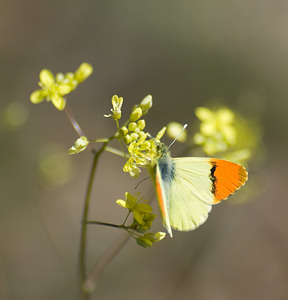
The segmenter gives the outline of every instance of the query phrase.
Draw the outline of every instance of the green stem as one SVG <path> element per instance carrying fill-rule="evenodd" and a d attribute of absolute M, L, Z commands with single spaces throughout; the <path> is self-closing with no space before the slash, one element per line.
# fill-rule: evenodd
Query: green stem
<path fill-rule="evenodd" d="M 81 128 L 78 122 L 74 116 L 72 112 L 69 108 L 67 104 L 66 104 L 64 109 L 67 117 L 69 120 L 75 131 L 79 137 L 84 136 L 86 136 L 84 132 Z M 89 144 L 88 143 L 88 148 L 91 152 L 95 152 L 95 149 Z"/>
<path fill-rule="evenodd" d="M 116 155 L 123 157 L 125 157 L 125 153 L 123 151 L 119 151 L 118 149 L 108 146 L 105 148 L 105 151 L 107 151 Z"/>
<path fill-rule="evenodd" d="M 69 108 L 67 104 L 65 106 L 65 112 L 75 131 L 79 136 L 79 137 L 84 136 L 85 136 L 85 134 L 81 128 L 79 124 L 74 116 L 72 112 Z"/>
<path fill-rule="evenodd" d="M 124 229 L 124 226 L 123 225 L 119 225 L 111 223 L 96 221 L 88 221 L 85 223 L 89 224 L 93 224 L 107 226 L 116 228 L 120 229 Z"/>
<path fill-rule="evenodd" d="M 93 183 L 96 171 L 97 164 L 100 156 L 102 154 L 106 147 L 109 141 L 115 137 L 111 137 L 108 141 L 103 144 L 99 151 L 94 154 L 94 157 L 91 170 L 90 173 L 88 184 L 86 192 L 83 213 L 82 219 L 81 236 L 80 240 L 79 263 L 79 277 L 81 286 L 85 279 L 86 275 L 86 255 L 87 241 L 86 243 L 87 235 L 87 223 L 90 204 L 90 201 Z M 88 299 L 88 294 L 83 291 L 83 297 L 84 299 Z"/>

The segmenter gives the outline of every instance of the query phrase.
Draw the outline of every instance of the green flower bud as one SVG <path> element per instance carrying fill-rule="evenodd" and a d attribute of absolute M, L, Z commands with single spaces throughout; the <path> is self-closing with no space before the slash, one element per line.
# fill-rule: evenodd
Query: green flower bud
<path fill-rule="evenodd" d="M 56 81 L 57 83 L 62 82 L 63 82 L 63 81 L 65 78 L 63 73 L 57 73 L 56 76 Z"/>
<path fill-rule="evenodd" d="M 130 118 L 130 119 L 133 123 L 134 122 L 140 119 L 142 115 L 142 109 L 139 107 L 138 107 L 131 113 Z"/>
<path fill-rule="evenodd" d="M 148 95 L 141 101 L 140 106 L 143 112 L 143 115 L 147 114 L 150 109 L 151 108 L 153 104 L 152 97 L 151 95 Z"/>
<path fill-rule="evenodd" d="M 137 123 L 137 127 L 141 130 L 143 130 L 144 129 L 146 125 L 145 120 L 141 119 L 143 120 L 139 120 Z"/>
<path fill-rule="evenodd" d="M 131 133 L 130 135 L 133 141 L 137 140 L 139 136 L 137 133 Z"/>
<path fill-rule="evenodd" d="M 137 244 L 145 248 L 151 247 L 153 244 L 153 239 L 148 238 L 150 237 L 140 236 L 142 237 L 138 237 L 136 240 Z"/>
<path fill-rule="evenodd" d="M 126 126 L 123 126 L 120 130 L 120 134 L 123 136 L 125 136 L 128 132 L 128 130 Z"/>
<path fill-rule="evenodd" d="M 131 136 L 127 134 L 128 135 L 125 135 L 123 139 L 126 144 L 130 144 L 132 141 L 132 140 Z"/>
<path fill-rule="evenodd" d="M 138 133 L 140 139 L 141 138 L 145 135 L 145 132 L 141 131 Z"/>
<path fill-rule="evenodd" d="M 130 122 L 132 123 L 129 123 L 128 127 L 129 131 L 133 132 L 137 127 L 137 124 L 134 122 Z"/>
<path fill-rule="evenodd" d="M 89 141 L 85 136 L 81 136 L 81 137 L 77 139 L 72 147 L 70 148 L 68 153 L 71 154 L 76 154 L 80 152 L 85 150 L 87 147 L 89 143 Z"/>
<path fill-rule="evenodd" d="M 134 131 L 135 133 L 139 134 L 140 130 L 137 126 Z"/>

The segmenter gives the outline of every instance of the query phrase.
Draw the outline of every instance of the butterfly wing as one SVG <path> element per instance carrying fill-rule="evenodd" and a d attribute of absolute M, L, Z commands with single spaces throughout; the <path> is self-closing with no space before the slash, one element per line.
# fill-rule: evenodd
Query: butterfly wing
<path fill-rule="evenodd" d="M 171 227 L 178 230 L 183 231 L 193 230 L 205 222 L 213 205 L 225 199 L 245 183 L 247 179 L 247 172 L 243 167 L 237 164 L 223 160 L 207 158 L 174 158 L 166 157 L 158 161 L 163 164 L 156 168 L 156 188 L 158 185 L 157 193 L 165 227 L 166 227 L 171 237 L 172 233 Z M 172 172 L 162 172 L 163 167 L 168 159 L 172 160 Z"/>

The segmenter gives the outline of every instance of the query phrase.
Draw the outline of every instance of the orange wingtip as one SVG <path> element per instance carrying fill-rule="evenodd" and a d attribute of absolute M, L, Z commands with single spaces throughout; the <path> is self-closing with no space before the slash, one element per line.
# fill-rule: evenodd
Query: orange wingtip
<path fill-rule="evenodd" d="M 214 204 L 215 204 L 225 199 L 232 194 L 243 185 L 244 185 L 248 177 L 248 174 L 244 167 L 234 163 L 227 161 L 219 159 L 210 159 L 211 168 L 211 172 L 210 176 L 213 184 L 212 191 L 214 195 Z"/>

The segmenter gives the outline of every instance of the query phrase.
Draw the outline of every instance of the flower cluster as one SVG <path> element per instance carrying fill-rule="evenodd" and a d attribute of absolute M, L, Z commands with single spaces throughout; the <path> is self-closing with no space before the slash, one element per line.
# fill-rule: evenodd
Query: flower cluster
<path fill-rule="evenodd" d="M 140 118 L 144 115 L 147 114 L 153 103 L 152 100 L 152 96 L 148 95 L 141 101 L 139 105 L 134 106 L 128 120 L 125 125 L 119 128 L 119 138 L 123 141 L 127 148 L 128 154 L 128 158 L 123 168 L 123 172 L 128 172 L 131 176 L 135 177 L 139 176 L 140 172 L 140 168 L 148 166 L 157 154 L 157 148 L 156 143 L 158 139 L 159 142 L 164 133 L 163 129 L 156 137 L 156 139 L 152 139 L 148 133 L 144 131 L 146 125 L 145 120 Z M 121 117 L 121 109 L 123 102 L 123 98 L 115 95 L 112 98 L 112 103 L 113 109 L 111 109 L 113 115 L 106 115 L 106 117 L 112 116 L 116 121 L 118 127 L 118 121 Z"/>
<path fill-rule="evenodd" d="M 119 199 L 115 202 L 122 207 L 128 209 L 128 214 L 123 226 L 131 235 L 131 236 L 135 238 L 138 244 L 144 247 L 149 247 L 153 245 L 153 243 L 161 240 L 165 237 L 165 233 L 161 232 L 153 233 L 145 233 L 152 227 L 152 223 L 156 216 L 152 212 L 152 208 L 147 202 L 143 201 L 143 198 L 140 198 L 140 194 L 138 193 L 134 196 L 127 192 L 125 192 L 125 200 Z M 128 217 L 132 212 L 133 216 L 133 221 L 131 225 L 125 227 L 125 223 Z M 140 235 L 144 233 L 144 235 Z"/>
<path fill-rule="evenodd" d="M 31 102 L 35 104 L 40 103 L 46 99 L 47 101 L 51 101 L 56 108 L 61 111 L 65 108 L 66 102 L 65 96 L 70 93 L 82 82 L 92 74 L 93 70 L 92 66 L 87 63 L 82 63 L 76 71 L 75 73 L 69 72 L 65 74 L 59 73 L 54 76 L 52 72 L 48 69 L 44 69 L 41 71 L 39 76 L 40 80 L 39 85 L 42 88 L 33 92 L 30 96 Z"/>
<path fill-rule="evenodd" d="M 200 131 L 194 135 L 194 142 L 198 145 L 202 146 L 204 152 L 208 155 L 212 155 L 217 153 L 226 151 L 229 146 L 235 145 L 237 136 L 237 133 L 234 124 L 234 119 L 235 115 L 230 109 L 223 107 L 215 111 L 209 109 L 205 107 L 198 107 L 195 111 L 196 115 L 201 122 L 200 127 Z"/>

